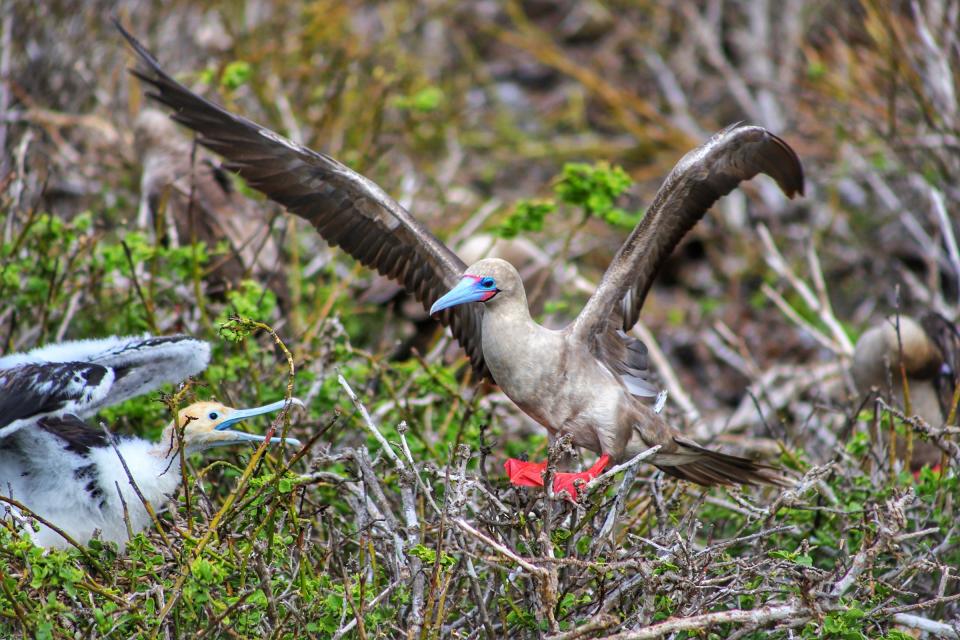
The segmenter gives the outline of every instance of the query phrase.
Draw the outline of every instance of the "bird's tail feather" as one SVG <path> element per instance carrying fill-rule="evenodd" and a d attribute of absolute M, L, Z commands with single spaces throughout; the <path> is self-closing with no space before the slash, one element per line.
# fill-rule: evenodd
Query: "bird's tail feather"
<path fill-rule="evenodd" d="M 760 484 L 771 484 L 781 486 L 789 486 L 789 480 L 780 474 L 776 468 L 746 458 L 723 453 L 704 448 L 685 438 L 673 438 L 679 447 L 677 452 L 669 456 L 669 462 L 665 459 L 655 459 L 654 464 L 663 471 L 671 476 L 705 486 L 723 485 Z"/>

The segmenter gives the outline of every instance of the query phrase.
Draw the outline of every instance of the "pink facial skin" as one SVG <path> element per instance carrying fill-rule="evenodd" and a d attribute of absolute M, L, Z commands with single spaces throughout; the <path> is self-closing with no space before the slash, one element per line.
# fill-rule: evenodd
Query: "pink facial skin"
<path fill-rule="evenodd" d="M 490 299 L 500 291 L 496 288 L 494 289 L 483 293 L 483 297 L 480 298 L 479 302 L 485 302 Z M 479 286 L 479 282 L 484 278 L 481 276 L 471 275 L 466 273 L 462 278 L 468 278 L 473 279 Z"/>

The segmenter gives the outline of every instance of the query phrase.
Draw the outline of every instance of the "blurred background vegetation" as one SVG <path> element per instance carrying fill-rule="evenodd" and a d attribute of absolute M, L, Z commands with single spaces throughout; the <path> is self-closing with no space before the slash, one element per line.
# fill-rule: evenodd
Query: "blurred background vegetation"
<path fill-rule="evenodd" d="M 283 396 L 287 364 L 270 334 L 228 319 L 238 315 L 270 325 L 295 357 L 295 392 L 309 407 L 292 432 L 312 447 L 295 461 L 267 457 L 245 481 L 246 450 L 192 461 L 193 488 L 168 504 L 165 535 L 149 530 L 122 553 L 97 546 L 91 556 L 34 549 L 12 526 L 0 528 L 0 635 L 48 637 L 663 637 L 915 637 L 928 621 L 958 637 L 956 473 L 912 475 L 885 457 L 875 426 L 897 421 L 855 393 L 846 372 L 857 335 L 891 313 L 933 309 L 957 321 L 960 266 L 955 244 L 960 208 L 960 1 L 742 0 L 690 2 L 526 0 L 315 2 L 5 2 L 0 16 L 0 354 L 59 340 L 141 332 L 190 333 L 214 344 L 213 364 L 185 395 L 247 406 Z M 773 457 L 805 479 L 796 492 L 703 490 L 668 481 L 644 467 L 615 532 L 597 536 L 617 486 L 599 490 L 580 509 L 507 487 L 500 464 L 508 454 L 544 455 L 546 436 L 493 388 L 478 387 L 464 372 L 462 354 L 393 288 L 324 243 L 312 229 L 227 175 L 182 131 L 157 134 L 141 120 L 146 98 L 127 70 L 133 59 L 108 19 L 115 15 L 153 51 L 170 74 L 227 108 L 341 160 L 374 180 L 453 247 L 481 234 L 529 241 L 524 258 L 540 262 L 542 321 L 558 327 L 573 317 L 674 162 L 721 127 L 740 121 L 767 126 L 797 149 L 807 174 L 807 198 L 788 203 L 767 178 L 751 182 L 716 206 L 667 262 L 644 311 L 642 334 L 664 354 L 657 371 L 672 393 L 667 415 L 690 434 L 738 450 Z M 163 403 L 147 396 L 102 414 L 114 431 L 157 436 L 171 414 Z M 251 231 L 202 226 L 207 209 L 263 233 L 256 256 L 243 255 Z M 349 383 L 387 439 L 410 457 L 387 456 L 345 391 Z M 207 174 L 231 195 L 225 206 L 204 201 L 199 184 Z M 197 544 L 229 494 L 236 498 L 216 520 L 213 542 Z M 534 564 L 535 572 L 490 545 L 492 539 Z M 695 617 L 752 610 L 754 618 Z M 165 183 L 162 163 L 182 163 Z M 688 626 L 650 627 L 690 619 Z"/>

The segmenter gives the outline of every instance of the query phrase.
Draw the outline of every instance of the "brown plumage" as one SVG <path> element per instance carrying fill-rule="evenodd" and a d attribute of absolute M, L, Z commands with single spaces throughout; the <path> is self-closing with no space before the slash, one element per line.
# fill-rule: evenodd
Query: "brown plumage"
<path fill-rule="evenodd" d="M 673 428 L 645 402 L 652 390 L 644 378 L 646 371 L 645 355 L 635 341 L 613 331 L 606 336 L 609 343 L 619 340 L 620 348 L 613 359 L 610 351 L 593 350 L 588 342 L 574 339 L 575 323 L 561 330 L 552 330 L 539 325 L 530 316 L 521 279 L 512 265 L 500 259 L 484 259 L 470 266 L 465 273 L 465 277 L 494 279 L 497 292 L 484 303 L 482 345 L 485 362 L 497 384 L 520 408 L 555 435 L 570 434 L 573 444 L 610 457 L 615 462 L 624 461 L 657 444 L 662 448 L 649 461 L 671 475 L 704 485 L 770 482 L 780 482 L 780 478 L 768 467 L 747 459 L 703 448 Z"/>
<path fill-rule="evenodd" d="M 190 91 L 163 71 L 152 55 L 117 23 L 118 27 L 138 55 L 142 67 L 131 72 L 153 88 L 147 95 L 172 110 L 174 120 L 197 132 L 197 142 L 225 158 L 225 167 L 238 173 L 249 185 L 311 223 L 329 244 L 338 246 L 365 265 L 399 282 L 425 307 L 455 283 L 466 265 L 377 185 L 331 157 L 299 145 L 245 118 L 234 115 Z M 448 311 L 440 318 L 466 350 L 476 371 L 486 376 L 479 339 L 481 310 L 466 307 Z"/>
<path fill-rule="evenodd" d="M 919 416 L 930 425 L 937 427 L 942 426 L 949 416 L 954 393 L 960 374 L 960 331 L 955 324 L 935 313 L 927 313 L 918 321 L 909 316 L 891 317 L 864 332 L 856 343 L 851 372 L 859 392 L 865 394 L 874 389 L 889 402 L 905 408 L 903 374 L 906 375 L 910 399 L 910 414 Z M 940 462 L 940 449 L 929 443 L 914 440 L 911 468 L 918 469 L 925 465 L 934 466 Z M 897 451 L 905 452 L 905 443 L 897 442 Z"/>
<path fill-rule="evenodd" d="M 583 337 L 599 333 L 606 325 L 619 302 L 623 330 L 629 330 L 637 321 L 647 294 L 660 267 L 682 238 L 719 198 L 729 193 L 743 181 L 764 172 L 775 180 L 785 195 L 791 198 L 803 192 L 803 171 L 796 153 L 781 139 L 763 128 L 734 125 L 718 133 L 704 144 L 688 153 L 677 163 L 660 188 L 646 214 L 621 247 L 605 273 L 596 291 L 578 317 L 576 332 Z"/>
<path fill-rule="evenodd" d="M 327 242 L 338 245 L 364 264 L 400 282 L 424 306 L 436 300 L 432 308 L 465 349 L 476 372 L 490 376 L 519 407 L 553 433 L 570 433 L 574 443 L 619 461 L 657 444 L 662 448 L 650 461 L 672 475 L 706 485 L 783 481 L 767 465 L 702 448 L 671 427 L 644 402 L 654 391 L 645 379 L 647 366 L 644 346 L 621 331 L 633 325 L 661 261 L 716 200 L 761 171 L 773 177 L 788 196 L 803 192 L 803 173 L 797 157 L 785 142 L 760 127 L 731 127 L 684 157 L 666 180 L 641 223 L 618 252 L 598 288 L 574 323 L 561 331 L 548 330 L 532 320 L 521 278 L 514 267 L 502 259 L 486 258 L 467 268 L 462 261 L 375 184 L 326 155 L 307 149 L 203 99 L 173 80 L 138 42 L 123 32 L 140 59 L 140 67 L 132 72 L 152 87 L 148 95 L 173 110 L 173 119 L 198 132 L 198 143 L 224 156 L 227 167 L 240 173 L 248 184 L 312 223 Z"/>
<path fill-rule="evenodd" d="M 948 419 L 953 407 L 954 396 L 956 387 L 960 385 L 960 326 L 937 313 L 930 311 L 922 316 L 920 321 L 926 335 L 937 347 L 942 359 L 941 367 L 932 380 L 939 396 L 943 418 Z"/>

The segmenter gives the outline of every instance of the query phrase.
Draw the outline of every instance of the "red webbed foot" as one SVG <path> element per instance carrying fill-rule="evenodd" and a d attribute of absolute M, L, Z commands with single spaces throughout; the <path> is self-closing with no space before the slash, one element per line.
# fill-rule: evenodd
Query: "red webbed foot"
<path fill-rule="evenodd" d="M 546 462 L 535 463 L 518 459 L 510 458 L 504 463 L 504 467 L 511 483 L 518 486 L 536 487 L 544 484 L 542 476 L 546 469 Z"/>
<path fill-rule="evenodd" d="M 579 494 L 577 487 L 577 480 L 582 481 L 581 490 L 589 482 L 600 475 L 610 460 L 609 455 L 603 454 L 590 469 L 584 472 L 572 473 L 559 473 L 555 474 L 553 485 L 554 493 L 558 495 L 562 492 L 566 492 L 568 499 L 574 502 L 578 502 Z"/>
<path fill-rule="evenodd" d="M 590 469 L 584 472 L 572 473 L 558 473 L 554 475 L 553 488 L 555 495 L 565 491 L 568 498 L 575 502 L 578 496 L 577 485 L 577 479 L 585 484 L 601 474 L 603 470 L 609 462 L 610 457 L 604 453 Z M 530 462 L 511 458 L 505 462 L 504 467 L 511 483 L 518 486 L 527 486 L 532 487 L 543 486 L 543 474 L 546 469 L 546 462 Z"/>

